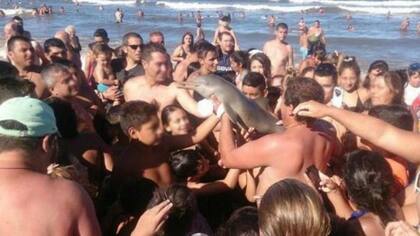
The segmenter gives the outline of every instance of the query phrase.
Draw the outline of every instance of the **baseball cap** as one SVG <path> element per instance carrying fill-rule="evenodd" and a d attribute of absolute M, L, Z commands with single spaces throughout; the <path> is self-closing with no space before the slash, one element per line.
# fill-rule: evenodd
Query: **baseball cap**
<path fill-rule="evenodd" d="M 93 36 L 96 37 L 100 37 L 108 39 L 108 35 L 105 29 L 101 28 L 97 28 L 99 29 L 95 29 L 97 30 L 95 31 Z"/>
<path fill-rule="evenodd" d="M 16 121 L 26 126 L 25 130 L 16 129 L 10 128 L 10 129 L 0 125 L 0 135 L 16 137 L 42 137 L 50 134 L 59 133 L 56 124 L 56 120 L 52 109 L 45 103 L 40 100 L 28 97 L 15 97 L 17 98 L 12 98 L 4 102 L 0 105 L 0 123 L 4 121 Z"/>
<path fill-rule="evenodd" d="M 420 72 L 420 63 L 412 63 L 408 68 L 408 72 L 411 73 L 413 73 Z"/>

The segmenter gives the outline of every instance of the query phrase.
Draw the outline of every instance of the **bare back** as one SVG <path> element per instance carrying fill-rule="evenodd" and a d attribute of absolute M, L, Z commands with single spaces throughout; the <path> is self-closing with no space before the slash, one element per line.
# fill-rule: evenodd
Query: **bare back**
<path fill-rule="evenodd" d="M 116 181 L 120 183 L 125 181 L 129 179 L 136 179 L 142 177 L 149 179 L 153 181 L 160 186 L 168 186 L 172 181 L 170 170 L 169 166 L 167 162 L 169 154 L 165 148 L 161 146 L 145 147 L 142 148 L 137 146 L 136 144 L 131 144 L 122 154 L 117 160 L 115 165 L 114 176 Z"/>
<path fill-rule="evenodd" d="M 93 205 L 87 194 L 81 188 L 78 184 L 67 180 L 50 178 L 49 176 L 26 170 L 3 170 L 0 170 L 0 209 L 2 209 L 0 216 L 0 235 L 100 235 L 99 226 L 94 212 Z"/>
<path fill-rule="evenodd" d="M 325 170 L 334 150 L 333 144 L 321 133 L 312 131 L 305 127 L 298 127 L 286 130 L 283 134 L 274 134 L 271 138 L 277 142 L 285 142 L 287 149 L 282 144 L 277 150 L 273 149 L 272 156 L 270 157 L 272 165 L 265 168 L 264 169 L 259 177 L 259 182 L 256 194 L 262 196 L 271 185 L 280 180 L 286 178 L 295 178 L 305 182 L 304 174 L 307 167 L 314 165 L 321 170 Z"/>

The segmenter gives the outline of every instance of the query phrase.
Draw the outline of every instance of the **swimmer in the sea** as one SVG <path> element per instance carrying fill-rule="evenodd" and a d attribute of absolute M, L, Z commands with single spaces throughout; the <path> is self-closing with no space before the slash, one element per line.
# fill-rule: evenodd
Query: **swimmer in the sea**
<path fill-rule="evenodd" d="M 267 19 L 267 23 L 269 26 L 269 27 L 273 28 L 275 25 L 276 19 L 274 15 L 269 15 Z"/>
<path fill-rule="evenodd" d="M 408 16 L 407 18 L 406 16 L 402 22 L 401 21 L 400 27 L 400 31 L 405 32 L 407 32 L 410 24 Z"/>
<path fill-rule="evenodd" d="M 122 10 L 119 8 L 117 8 L 117 9 L 114 15 L 115 15 L 115 19 L 116 23 L 122 23 L 123 21 L 124 14 Z"/>

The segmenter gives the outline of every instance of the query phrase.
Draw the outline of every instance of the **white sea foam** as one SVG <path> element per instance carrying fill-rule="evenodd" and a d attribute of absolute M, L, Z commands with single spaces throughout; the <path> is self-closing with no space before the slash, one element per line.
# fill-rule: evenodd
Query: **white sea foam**
<path fill-rule="evenodd" d="M 229 8 L 234 8 L 234 9 L 251 11 L 256 10 L 269 10 L 283 12 L 298 12 L 302 10 L 314 9 L 319 7 L 318 5 L 304 6 L 279 6 L 264 4 L 225 4 L 215 3 L 181 2 L 175 2 L 161 1 L 157 1 L 156 4 L 178 10 L 189 10 L 193 9 L 198 10 L 217 10 Z"/>
<path fill-rule="evenodd" d="M 393 14 L 397 14 L 420 13 L 420 1 L 391 1 L 383 2 L 361 1 L 344 1 L 322 0 L 319 1 L 291 0 L 296 4 L 287 4 L 289 5 L 281 4 L 233 4 L 211 3 L 189 2 L 179 2 L 157 1 L 156 4 L 178 10 L 219 10 L 228 8 L 240 10 L 254 11 L 268 10 L 282 12 L 299 12 L 303 10 L 318 9 L 322 6 L 332 7 L 341 10 L 355 12 L 359 12 L 375 14 L 385 14 L 389 12 Z M 311 3 L 309 4 L 305 4 L 297 5 L 297 3 Z M 372 3 L 372 6 L 368 5 Z"/>
<path fill-rule="evenodd" d="M 415 6 L 420 7 L 420 1 L 402 1 L 398 0 L 394 1 L 345 1 L 325 0 L 289 0 L 289 2 L 294 3 L 302 4 L 319 3 L 330 5 L 345 5 L 356 6 L 377 7 L 417 7 Z"/>
<path fill-rule="evenodd" d="M 360 7 L 342 6 L 338 6 L 340 9 L 352 12 L 359 12 L 375 14 L 386 14 L 389 12 L 393 14 L 405 14 L 420 13 L 420 7 L 415 8 L 415 7 L 408 8 L 394 7 Z"/>
<path fill-rule="evenodd" d="M 131 5 L 136 4 L 137 1 L 135 0 L 77 0 L 73 0 L 73 2 L 85 3 L 101 5 Z"/>
<path fill-rule="evenodd" d="M 29 14 L 33 11 L 30 9 L 23 8 L 19 8 L 17 9 L 1 9 L 5 14 L 5 15 L 9 16 L 10 15 L 18 15 Z"/>

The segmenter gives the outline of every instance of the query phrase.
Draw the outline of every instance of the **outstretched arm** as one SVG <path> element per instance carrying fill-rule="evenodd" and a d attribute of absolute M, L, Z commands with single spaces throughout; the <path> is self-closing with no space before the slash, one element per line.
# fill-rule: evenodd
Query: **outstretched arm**
<path fill-rule="evenodd" d="M 175 150 L 185 148 L 201 142 L 208 136 L 217 124 L 219 120 L 216 115 L 212 115 L 199 125 L 192 133 L 192 134 L 183 135 L 169 136 L 166 138 L 165 143 L 167 146 L 169 150 Z"/>
<path fill-rule="evenodd" d="M 417 154 L 420 153 L 420 135 L 415 133 L 399 129 L 385 122 L 370 116 L 332 107 L 324 105 L 314 101 L 310 101 L 301 104 L 295 108 L 294 113 L 303 116 L 307 116 L 317 118 L 328 116 L 339 122 L 346 127 L 349 131 L 362 138 L 367 140 L 375 145 L 415 163 L 420 163 L 420 156 Z"/>
<path fill-rule="evenodd" d="M 191 183 L 189 182 L 187 186 L 195 193 L 197 194 L 204 195 L 215 194 L 225 192 L 233 189 L 236 187 L 241 170 L 235 169 L 230 169 L 224 179 L 213 182 L 207 183 Z"/>
<path fill-rule="evenodd" d="M 228 168 L 245 169 L 249 169 L 262 166 L 268 166 L 270 163 L 270 158 L 277 148 L 275 142 L 272 142 L 272 139 L 270 135 L 268 135 L 257 140 L 247 143 L 241 147 L 235 148 L 234 138 L 232 131 L 232 126 L 228 116 L 225 114 L 222 118 L 221 129 L 219 141 L 219 150 L 221 157 L 221 161 L 223 166 Z"/>
<path fill-rule="evenodd" d="M 181 88 L 177 88 L 175 84 L 174 83 L 170 85 L 174 87 L 172 88 L 175 89 L 176 97 L 177 100 L 181 106 L 183 108 L 189 113 L 197 117 L 202 118 L 207 118 L 200 113 L 198 110 L 198 107 L 197 103 L 188 92 L 187 90 Z"/>

